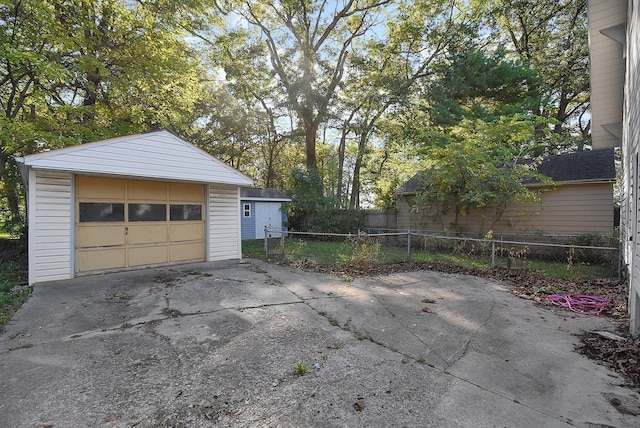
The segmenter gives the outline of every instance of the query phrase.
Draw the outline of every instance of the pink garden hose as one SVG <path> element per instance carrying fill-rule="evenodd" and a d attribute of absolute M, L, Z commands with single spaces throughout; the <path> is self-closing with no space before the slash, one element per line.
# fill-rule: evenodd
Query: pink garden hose
<path fill-rule="evenodd" d="M 587 315 L 599 315 L 602 311 L 611 301 L 598 296 L 593 296 L 578 294 L 560 295 L 554 294 L 547 297 L 553 302 L 553 304 L 567 308 L 574 312 Z"/>

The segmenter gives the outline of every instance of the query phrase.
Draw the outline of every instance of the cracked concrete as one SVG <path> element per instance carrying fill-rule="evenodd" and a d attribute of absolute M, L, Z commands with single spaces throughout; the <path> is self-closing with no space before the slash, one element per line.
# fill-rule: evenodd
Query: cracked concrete
<path fill-rule="evenodd" d="M 639 392 L 620 386 L 625 382 L 614 373 L 572 351 L 582 330 L 614 330 L 616 325 L 604 318 L 582 316 L 540 306 L 509 294 L 500 283 L 481 278 L 424 271 L 348 281 L 251 260 L 240 263 L 209 263 L 91 277 L 37 285 L 32 296 L 0 335 L 0 427 L 53 427 L 97 426 L 114 427 L 211 426 L 358 427 L 362 426 L 459 427 L 639 427 Z M 299 377 L 291 366 L 306 363 L 307 372 Z"/>

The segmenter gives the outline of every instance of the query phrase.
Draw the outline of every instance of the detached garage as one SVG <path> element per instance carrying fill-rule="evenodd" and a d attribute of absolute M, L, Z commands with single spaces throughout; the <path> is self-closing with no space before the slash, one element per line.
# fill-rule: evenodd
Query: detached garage
<path fill-rule="evenodd" d="M 253 181 L 234 169 L 167 131 L 156 131 L 143 134 L 117 138 L 31 155 L 19 159 L 26 182 L 29 232 L 29 283 L 70 278 L 78 276 L 183 263 L 235 259 L 241 258 L 240 221 L 237 215 L 240 205 L 240 187 Z"/>

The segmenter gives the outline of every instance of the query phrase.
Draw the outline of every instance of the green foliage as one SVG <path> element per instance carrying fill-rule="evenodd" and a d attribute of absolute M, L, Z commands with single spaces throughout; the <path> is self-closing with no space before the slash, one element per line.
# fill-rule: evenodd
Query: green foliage
<path fill-rule="evenodd" d="M 20 243 L 13 239 L 0 239 L 0 329 L 11 318 L 14 313 L 30 295 L 32 288 L 27 285 L 27 275 L 24 248 Z"/>
<path fill-rule="evenodd" d="M 287 207 L 290 225 L 300 228 L 308 228 L 312 225 L 316 215 L 320 212 L 327 211 L 332 204 L 332 201 L 324 195 L 323 183 L 318 170 L 314 169 L 308 171 L 301 168 L 294 168 L 291 177 L 292 186 L 290 193 L 292 200 Z"/>
<path fill-rule="evenodd" d="M 613 261 L 614 253 L 607 254 L 602 251 L 588 248 L 576 248 L 572 247 L 568 253 L 568 262 L 571 266 L 577 263 L 592 264 L 599 264 Z M 571 239 L 570 244 L 585 247 L 608 247 L 617 248 L 619 244 L 616 236 L 597 233 L 586 233 L 578 235 Z"/>
<path fill-rule="evenodd" d="M 316 232 L 337 233 L 351 233 L 355 230 L 364 228 L 365 218 L 365 212 L 361 210 L 348 210 L 340 209 L 334 206 L 328 206 L 323 210 L 318 212 L 314 219 L 313 223 L 308 231 Z"/>
<path fill-rule="evenodd" d="M 428 218 L 440 219 L 446 216 L 452 216 L 451 228 L 459 232 L 459 219 L 479 209 L 487 209 L 490 214 L 488 229 L 500 220 L 509 203 L 525 200 L 532 201 L 538 200 L 534 192 L 529 191 L 523 183 L 527 179 L 545 179 L 533 170 L 534 164 L 517 163 L 520 147 L 532 137 L 533 129 L 530 119 L 516 115 L 512 117 L 501 117 L 498 121 L 491 123 L 479 121 L 462 123 L 460 127 L 453 129 L 450 141 L 444 146 L 436 145 L 425 149 L 430 161 L 430 166 L 423 176 L 424 185 L 415 200 L 414 210 Z"/>
<path fill-rule="evenodd" d="M 540 102 L 532 111 L 554 125 L 552 129 L 555 138 L 540 142 L 537 155 L 553 153 L 558 150 L 582 150 L 590 144 L 590 134 L 589 95 L 587 0 L 554 0 L 524 1 L 502 0 L 488 2 L 480 0 L 488 20 L 488 29 L 493 31 L 494 36 L 509 42 L 507 46 L 513 56 L 530 65 L 540 78 L 539 83 L 529 86 L 529 90 L 539 98 Z"/>
<path fill-rule="evenodd" d="M 302 362 L 298 362 L 291 366 L 295 374 L 299 376 L 302 376 L 307 373 L 308 369 L 308 365 L 306 363 Z"/>
<path fill-rule="evenodd" d="M 2 112 L 0 116 L 0 175 L 5 185 L 4 194 L 9 209 L 15 214 L 19 210 L 11 198 L 19 184 L 7 174 L 18 175 L 10 158 L 81 143 L 163 127 L 178 131 L 188 126 L 191 113 L 205 81 L 195 51 L 186 44 L 182 27 L 157 11 L 160 5 L 116 0 L 51 2 L 47 0 L 36 0 L 28 2 L 5 1 L 0 9 L 0 18 L 4 31 L 0 32 L 0 101 Z M 162 8 L 173 2 L 164 2 Z"/>
<path fill-rule="evenodd" d="M 487 122 L 495 121 L 501 116 L 533 110 L 540 104 L 540 95 L 528 88 L 537 85 L 540 79 L 528 64 L 524 64 L 518 61 L 510 61 L 506 59 L 507 52 L 503 46 L 499 46 L 492 54 L 479 49 L 465 46 L 461 51 L 450 52 L 446 60 L 439 64 L 438 78 L 430 82 L 427 95 L 429 100 L 427 109 L 434 124 L 449 126 L 458 124 L 464 119 L 480 119 Z"/>
<path fill-rule="evenodd" d="M 380 242 L 373 238 L 368 237 L 366 234 L 362 233 L 358 236 L 358 235 L 349 238 L 348 245 L 348 250 L 346 253 L 338 255 L 338 264 L 349 265 L 360 267 L 364 267 L 371 264 L 379 263 L 382 254 Z"/>

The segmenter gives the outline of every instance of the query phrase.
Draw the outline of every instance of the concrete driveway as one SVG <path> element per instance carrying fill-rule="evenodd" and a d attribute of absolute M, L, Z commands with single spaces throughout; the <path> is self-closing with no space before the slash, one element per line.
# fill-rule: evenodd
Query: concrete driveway
<path fill-rule="evenodd" d="M 564 310 L 545 308 L 512 295 L 499 283 L 481 278 L 424 271 L 348 281 L 250 260 L 234 263 L 207 263 L 85 278 L 37 285 L 33 295 L 16 314 L 0 337 L 0 427 L 207 427 L 211 426 L 306 427 L 640 427 L 640 399 L 638 392 L 619 386 L 623 379 L 572 350 L 583 330 L 614 330 L 615 325 L 605 318 L 578 316 Z M 307 372 L 296 376 L 292 365 L 306 363 Z"/>

